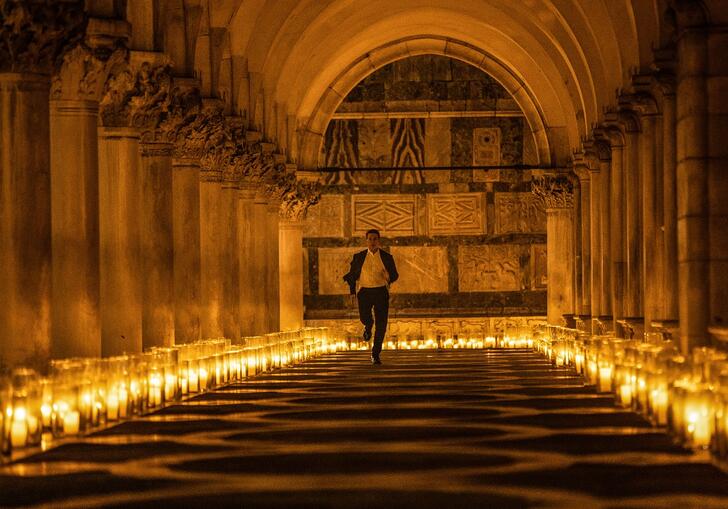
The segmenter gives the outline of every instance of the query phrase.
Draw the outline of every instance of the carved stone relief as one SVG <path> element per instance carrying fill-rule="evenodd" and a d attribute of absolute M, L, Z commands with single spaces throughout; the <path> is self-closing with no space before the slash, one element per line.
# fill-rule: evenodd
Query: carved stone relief
<path fill-rule="evenodd" d="M 531 193 L 495 193 L 495 231 L 498 234 L 511 233 L 538 233 L 546 231 L 546 216 L 544 211 Z"/>
<path fill-rule="evenodd" d="M 362 235 L 368 230 L 372 228 L 378 229 L 383 236 L 393 236 L 412 235 L 416 234 L 416 201 L 414 195 L 352 195 L 353 236 Z"/>
<path fill-rule="evenodd" d="M 344 197 L 341 195 L 328 195 L 322 195 L 318 204 L 314 205 L 309 209 L 304 225 L 304 237 L 344 237 Z"/>
<path fill-rule="evenodd" d="M 519 245 L 480 245 L 478 246 L 460 246 L 458 250 L 459 288 L 460 292 L 505 291 L 521 291 L 524 287 L 520 266 L 520 259 L 524 252 L 524 247 Z"/>
<path fill-rule="evenodd" d="M 540 206 L 546 209 L 554 209 L 561 208 L 572 209 L 574 205 L 574 186 L 571 180 L 565 175 L 546 175 L 538 177 L 534 177 L 532 184 L 532 191 L 536 199 Z"/>
<path fill-rule="evenodd" d="M 485 213 L 483 205 L 483 195 L 479 193 L 459 194 L 427 194 L 428 227 L 430 235 L 484 234 L 485 230 Z"/>
<path fill-rule="evenodd" d="M 542 290 L 546 288 L 548 283 L 547 270 L 547 249 L 545 244 L 535 244 L 531 246 L 531 273 L 532 277 L 531 288 L 534 290 Z"/>
<path fill-rule="evenodd" d="M 354 254 L 364 249 L 364 247 L 347 247 L 343 248 L 318 248 L 318 286 L 320 295 L 340 295 L 349 293 L 349 286 L 343 281 L 343 277 L 349 270 L 351 261 Z"/>
<path fill-rule="evenodd" d="M 495 166 L 500 164 L 501 159 L 500 155 L 501 133 L 500 128 L 494 127 L 482 127 L 473 129 L 473 165 L 478 166 Z"/>
<path fill-rule="evenodd" d="M 390 251 L 394 258 L 399 275 L 399 280 L 391 286 L 392 294 L 409 293 L 448 293 L 448 277 L 449 265 L 447 255 L 447 249 L 443 247 L 426 247 L 416 246 L 400 247 L 394 246 Z"/>

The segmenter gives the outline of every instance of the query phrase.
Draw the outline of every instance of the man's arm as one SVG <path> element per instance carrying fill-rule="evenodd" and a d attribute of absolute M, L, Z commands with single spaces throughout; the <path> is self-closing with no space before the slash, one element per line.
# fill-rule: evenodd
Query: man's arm
<path fill-rule="evenodd" d="M 391 284 L 395 282 L 398 278 L 398 274 L 394 260 L 393 256 L 390 254 L 388 252 L 386 257 L 387 261 L 386 267 L 389 277 L 389 283 Z"/>
<path fill-rule="evenodd" d="M 350 264 L 350 269 L 348 273 L 343 277 L 344 281 L 349 285 L 350 289 L 350 294 L 356 294 L 356 282 L 358 278 L 357 270 L 357 260 L 355 254 Z"/>

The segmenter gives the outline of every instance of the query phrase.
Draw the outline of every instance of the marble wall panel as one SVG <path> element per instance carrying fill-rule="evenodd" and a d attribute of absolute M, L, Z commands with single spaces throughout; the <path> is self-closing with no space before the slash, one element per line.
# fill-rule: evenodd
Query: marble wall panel
<path fill-rule="evenodd" d="M 400 247 L 394 246 L 390 251 L 394 257 L 399 275 L 399 280 L 393 284 L 391 290 L 393 294 L 402 293 L 448 293 L 448 277 L 449 267 L 446 247 L 436 247 L 414 246 Z"/>
<path fill-rule="evenodd" d="M 531 289 L 538 290 L 546 289 L 548 281 L 547 272 L 547 250 L 545 244 L 535 244 L 531 246 L 531 254 L 530 258 L 531 264 L 531 274 L 532 278 L 531 285 Z"/>
<path fill-rule="evenodd" d="M 304 223 L 304 237 L 340 237 L 344 236 L 344 195 L 325 194 L 321 196 L 319 203 L 309 208 Z"/>
<path fill-rule="evenodd" d="M 539 207 L 533 195 L 527 192 L 520 193 L 495 193 L 495 234 L 514 233 L 546 233 L 546 215 L 544 210 Z"/>
<path fill-rule="evenodd" d="M 416 225 L 417 208 L 415 195 L 370 195 L 352 195 L 352 214 L 353 236 L 362 235 L 368 230 L 374 228 L 379 230 L 382 236 L 392 236 L 415 235 L 417 230 Z"/>
<path fill-rule="evenodd" d="M 358 135 L 359 151 L 359 160 L 362 167 L 388 167 L 392 165 L 391 156 L 390 127 L 390 121 L 384 117 L 380 119 L 368 119 L 359 121 Z M 362 179 L 366 179 L 367 172 L 362 173 Z"/>
<path fill-rule="evenodd" d="M 429 235 L 456 235 L 479 234 L 485 233 L 485 220 L 484 197 L 482 193 L 460 193 L 456 194 L 427 194 L 428 230 Z"/>
<path fill-rule="evenodd" d="M 472 164 L 475 166 L 499 165 L 501 160 L 500 145 L 501 147 L 501 130 L 497 127 L 482 127 L 473 129 L 473 145 Z"/>
<path fill-rule="evenodd" d="M 460 292 L 499 291 L 519 291 L 525 289 L 521 267 L 520 260 L 527 250 L 522 245 L 476 245 L 472 246 L 458 246 L 458 284 Z"/>
<path fill-rule="evenodd" d="M 320 295 L 344 295 L 349 293 L 349 286 L 343 281 L 343 277 L 349 270 L 351 261 L 354 254 L 362 250 L 362 247 L 345 247 L 341 248 L 318 248 L 318 286 Z"/>
<path fill-rule="evenodd" d="M 449 118 L 431 118 L 426 120 L 425 127 L 425 160 L 426 166 L 449 166 L 451 159 L 451 127 Z M 429 183 L 445 183 L 449 182 L 450 170 L 433 170 L 424 172 L 425 181 Z"/>

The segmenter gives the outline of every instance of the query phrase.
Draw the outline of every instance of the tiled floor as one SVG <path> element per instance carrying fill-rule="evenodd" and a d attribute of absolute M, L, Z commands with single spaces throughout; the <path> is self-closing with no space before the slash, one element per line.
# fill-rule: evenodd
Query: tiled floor
<path fill-rule="evenodd" d="M 633 413 L 614 408 L 610 397 L 597 395 L 568 370 L 553 368 L 537 354 L 519 350 L 383 352 L 383 366 L 370 366 L 366 351 L 334 354 L 209 393 L 136 421 L 127 422 L 0 469 L 0 506 L 43 504 L 54 507 L 264 507 L 311 508 L 334 507 L 374 508 L 589 507 L 728 507 L 728 476 L 703 454 L 692 454 L 672 444 L 670 438 Z"/>

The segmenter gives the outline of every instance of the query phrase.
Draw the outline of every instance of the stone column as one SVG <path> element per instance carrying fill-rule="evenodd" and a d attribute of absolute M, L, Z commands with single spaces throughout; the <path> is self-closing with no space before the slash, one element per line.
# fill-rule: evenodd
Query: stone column
<path fill-rule="evenodd" d="M 143 305 L 142 326 L 142 342 L 144 348 L 156 346 L 169 346 L 175 343 L 174 314 L 173 220 L 172 144 L 164 142 L 146 142 L 141 144 L 142 161 L 141 184 L 141 240 Z"/>
<path fill-rule="evenodd" d="M 72 100 L 52 100 L 51 105 L 51 220 L 52 230 L 51 355 L 55 358 L 78 357 L 96 357 L 101 355 L 101 334 L 99 308 L 99 176 L 98 153 L 98 101 Z"/>
<path fill-rule="evenodd" d="M 645 332 L 652 331 L 652 322 L 659 317 L 662 297 L 660 293 L 662 280 L 662 257 L 658 256 L 658 227 L 658 212 L 657 207 L 662 202 L 657 200 L 658 191 L 657 184 L 656 144 L 655 135 L 657 120 L 656 114 L 644 114 L 641 118 L 642 131 L 640 141 L 640 167 L 642 174 L 642 188 L 643 228 L 642 234 L 643 264 L 644 328 Z"/>
<path fill-rule="evenodd" d="M 591 259 L 592 255 L 591 246 L 591 226 L 592 222 L 591 215 L 591 175 L 586 161 L 582 159 L 575 164 L 575 172 L 579 180 L 580 187 L 579 200 L 580 219 L 579 226 L 580 230 L 578 235 L 579 243 L 580 261 L 577 274 L 580 276 L 581 282 L 577 287 L 581 288 L 577 311 L 583 320 L 590 321 L 592 316 L 591 309 L 592 308 L 591 301 L 592 294 L 591 287 Z"/>
<path fill-rule="evenodd" d="M 260 287 L 256 287 L 256 260 L 261 256 L 256 256 L 255 246 L 256 242 L 254 218 L 255 212 L 255 185 L 244 181 L 240 186 L 238 197 L 237 218 L 239 279 L 239 303 L 240 307 L 239 316 L 240 320 L 241 336 L 250 336 L 256 333 L 256 310 L 258 295 Z"/>
<path fill-rule="evenodd" d="M 267 288 L 267 268 L 268 264 L 266 260 L 270 255 L 268 242 L 267 203 L 267 195 L 259 188 L 256 193 L 253 209 L 253 216 L 252 229 L 254 250 L 247 254 L 248 263 L 252 264 L 254 300 L 253 311 L 253 323 L 252 328 L 256 336 L 268 332 L 267 307 L 267 299 L 270 293 Z"/>
<path fill-rule="evenodd" d="M 238 216 L 237 209 L 239 198 L 239 178 L 225 174 L 222 182 L 220 211 L 221 215 L 220 220 L 221 225 L 219 242 L 221 251 L 223 300 L 222 321 L 224 337 L 234 339 L 240 337 L 239 312 L 240 314 L 239 248 L 237 226 Z"/>
<path fill-rule="evenodd" d="M 175 342 L 180 344 L 192 342 L 200 339 L 201 274 L 200 269 L 200 169 L 198 159 L 182 158 L 174 158 L 173 163 L 172 181 L 173 211 L 173 243 L 175 334 Z"/>
<path fill-rule="evenodd" d="M 709 215 L 710 259 L 709 277 L 710 281 L 710 326 L 712 343 L 728 350 L 728 141 L 728 66 L 726 62 L 726 47 L 728 47 L 728 25 L 714 26 L 707 31 L 708 45 L 707 91 L 708 99 L 708 185 L 710 209 Z"/>
<path fill-rule="evenodd" d="M 99 130 L 99 163 L 100 305 L 102 352 L 104 356 L 116 355 L 126 352 L 140 352 L 142 348 L 142 269 L 140 247 L 141 161 L 138 130 L 132 128 L 108 127 Z"/>
<path fill-rule="evenodd" d="M 266 299 L 267 331 L 272 332 L 280 331 L 280 292 L 279 255 L 279 217 L 280 201 L 276 198 L 269 198 L 268 205 L 266 211 L 267 237 L 266 256 Z"/>
<path fill-rule="evenodd" d="M 227 226 L 222 221 L 223 214 L 222 191 L 222 174 L 218 167 L 203 166 L 201 173 L 200 190 L 200 254 L 201 290 L 200 323 L 202 338 L 215 338 L 224 336 L 223 308 L 224 304 L 224 295 L 223 278 L 226 277 L 222 256 L 221 239 L 224 235 L 221 230 Z"/>
<path fill-rule="evenodd" d="M 47 357 L 49 351 L 51 260 L 49 114 L 49 79 L 47 75 L 23 73 L 0 73 L 0 110 L 4 114 L 0 118 L 0 268 L 0 292 L 3 297 L 0 309 L 0 363 L 8 366 L 31 360 L 33 356 Z"/>
<path fill-rule="evenodd" d="M 665 90 L 662 106 L 662 133 L 663 189 L 663 212 L 662 223 L 664 231 L 663 240 L 663 260 L 662 291 L 663 307 L 660 318 L 662 328 L 675 333 L 675 338 L 678 338 L 679 324 L 679 282 L 677 235 L 677 185 L 676 162 L 676 99 L 673 87 Z"/>
<path fill-rule="evenodd" d="M 625 253 L 624 212 L 625 208 L 624 191 L 623 158 L 624 147 L 621 132 L 614 130 L 610 130 L 611 146 L 611 161 L 609 175 L 610 215 L 609 222 L 610 226 L 609 245 L 611 264 L 611 307 L 613 319 L 613 330 L 617 331 L 617 322 L 624 319 L 625 313 L 626 267 Z"/>
<path fill-rule="evenodd" d="M 574 200 L 572 183 L 565 176 L 544 176 L 534 180 L 532 188 L 534 193 L 545 208 L 547 213 L 547 270 L 549 283 L 547 290 L 547 319 L 550 324 L 563 325 L 564 315 L 573 315 L 574 311 L 573 277 L 574 253 L 574 248 L 571 244 L 574 226 L 573 213 Z"/>
<path fill-rule="evenodd" d="M 711 307 L 710 300 L 709 261 L 710 247 L 709 234 L 708 151 L 708 98 L 706 82 L 707 52 L 706 36 L 703 27 L 682 29 L 678 42 L 677 113 L 677 169 L 678 239 L 680 340 L 682 350 L 686 353 L 696 346 L 706 345 L 709 341 L 707 332 Z"/>
<path fill-rule="evenodd" d="M 625 325 L 629 330 L 627 336 L 642 337 L 644 322 L 642 302 L 643 284 L 642 235 L 641 173 L 640 166 L 639 126 L 633 115 L 629 114 L 630 119 L 626 127 L 626 141 L 623 173 L 624 177 L 625 209 L 624 208 L 625 270 L 626 289 L 624 298 Z"/>
<path fill-rule="evenodd" d="M 280 294 L 280 330 L 294 330 L 303 327 L 303 220 L 296 218 L 286 218 L 281 221 L 280 228 L 279 253 Z"/>

